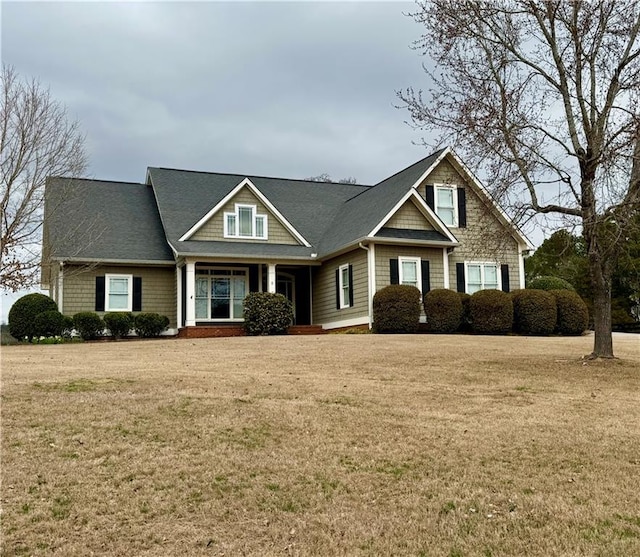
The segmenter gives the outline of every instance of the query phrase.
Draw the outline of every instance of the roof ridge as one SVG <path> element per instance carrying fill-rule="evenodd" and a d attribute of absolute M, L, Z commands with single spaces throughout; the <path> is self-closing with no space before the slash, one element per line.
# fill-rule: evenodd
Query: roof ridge
<path fill-rule="evenodd" d="M 117 184 L 140 185 L 147 185 L 142 182 L 135 182 L 116 180 L 109 180 L 90 178 L 69 177 L 65 176 L 48 176 L 46 180 L 51 180 L 55 179 L 60 180 L 70 180 L 91 182 L 108 183 Z"/>
<path fill-rule="evenodd" d="M 329 182 L 292 178 L 288 178 L 272 176 L 256 175 L 242 173 L 222 172 L 193 170 L 165 167 L 148 167 L 148 170 L 156 169 L 159 170 L 166 170 L 180 172 L 228 176 L 238 176 L 246 178 L 258 178 L 274 180 L 301 182 L 312 184 L 327 184 L 345 186 L 353 186 L 370 188 L 374 186 L 370 185 L 364 184 L 357 184 L 338 182 Z"/>

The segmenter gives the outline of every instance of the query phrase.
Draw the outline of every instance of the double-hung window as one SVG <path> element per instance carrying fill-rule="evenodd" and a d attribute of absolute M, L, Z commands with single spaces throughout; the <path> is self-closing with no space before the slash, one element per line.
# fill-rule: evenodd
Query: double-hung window
<path fill-rule="evenodd" d="M 420 258 L 404 257 L 399 257 L 398 260 L 399 284 L 415 286 L 416 288 L 421 289 L 421 267 Z"/>
<path fill-rule="evenodd" d="M 435 206 L 436 213 L 446 226 L 458 227 L 457 202 L 457 188 L 454 186 L 435 186 Z"/>
<path fill-rule="evenodd" d="M 348 264 L 340 266 L 339 271 L 339 283 L 340 309 L 342 309 L 350 307 L 351 294 L 350 290 L 349 269 L 349 265 Z"/>
<path fill-rule="evenodd" d="M 254 205 L 235 204 L 235 212 L 226 212 L 224 215 L 224 237 L 233 238 L 262 239 L 267 239 L 267 215 L 257 214 L 257 207 Z"/>
<path fill-rule="evenodd" d="M 133 277 L 130 275 L 108 274 L 105 277 L 105 311 L 132 311 L 133 291 Z"/>
<path fill-rule="evenodd" d="M 196 273 L 195 306 L 196 319 L 209 320 L 238 320 L 243 319 L 243 302 L 248 290 L 248 274 L 246 269 L 199 269 Z"/>
<path fill-rule="evenodd" d="M 467 280 L 466 291 L 469 295 L 481 290 L 486 289 L 500 289 L 498 267 L 497 263 L 483 263 L 469 262 L 466 266 L 466 276 Z"/>

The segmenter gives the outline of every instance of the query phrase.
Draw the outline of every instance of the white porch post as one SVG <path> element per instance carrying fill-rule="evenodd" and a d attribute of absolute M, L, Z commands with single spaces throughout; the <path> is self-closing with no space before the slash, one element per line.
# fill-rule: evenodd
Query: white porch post
<path fill-rule="evenodd" d="M 63 279 L 64 271 L 64 263 L 60 261 L 59 266 L 58 280 L 57 289 L 57 297 L 58 311 L 63 314 L 63 295 L 64 283 Z"/>
<path fill-rule="evenodd" d="M 449 265 L 448 248 L 444 246 L 443 250 L 443 254 L 444 288 L 449 290 L 450 286 L 450 278 Z"/>
<path fill-rule="evenodd" d="M 276 293 L 276 265 L 269 263 L 268 266 L 268 285 L 267 283 L 269 293 Z"/>
<path fill-rule="evenodd" d="M 191 262 L 186 262 L 186 315 L 185 326 L 195 326 L 195 263 Z"/>
<path fill-rule="evenodd" d="M 369 329 L 372 329 L 373 325 L 373 298 L 376 292 L 376 265 L 375 244 L 371 242 L 368 247 L 367 258 L 369 280 L 368 291 L 368 303 L 369 325 Z"/>
<path fill-rule="evenodd" d="M 182 327 L 182 318 L 184 309 L 182 306 L 182 267 L 176 265 L 176 291 L 177 311 L 176 315 L 177 323 L 177 328 Z"/>

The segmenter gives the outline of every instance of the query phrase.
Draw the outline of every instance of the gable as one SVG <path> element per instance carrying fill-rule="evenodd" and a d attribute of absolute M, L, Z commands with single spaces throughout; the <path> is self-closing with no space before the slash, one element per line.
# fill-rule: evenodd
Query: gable
<path fill-rule="evenodd" d="M 264 242 L 277 244 L 296 245 L 302 245 L 285 227 L 278 219 L 248 187 L 243 187 L 230 199 L 203 223 L 189 239 L 197 241 L 230 241 L 253 242 Z M 267 216 L 267 240 L 224 238 L 224 225 L 225 213 L 234 213 L 236 204 L 252 205 L 256 207 L 256 213 Z"/>
<path fill-rule="evenodd" d="M 390 228 L 418 230 L 434 230 L 434 228 L 415 204 L 412 199 L 408 199 L 392 217 L 385 223 L 385 227 Z"/>

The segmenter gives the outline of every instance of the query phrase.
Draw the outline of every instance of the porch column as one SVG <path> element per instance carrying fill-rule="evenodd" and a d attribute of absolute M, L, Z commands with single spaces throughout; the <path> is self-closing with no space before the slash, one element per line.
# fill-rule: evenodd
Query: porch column
<path fill-rule="evenodd" d="M 176 313 L 177 323 L 177 328 L 182 327 L 182 318 L 184 310 L 182 306 L 182 268 L 176 264 L 176 302 L 177 309 Z"/>
<path fill-rule="evenodd" d="M 195 326 L 195 263 L 191 262 L 186 262 L 186 313 L 185 326 Z"/>
<path fill-rule="evenodd" d="M 58 280 L 57 289 L 57 296 L 58 312 L 63 313 L 63 305 L 64 275 L 64 263 L 60 261 L 59 266 Z"/>
<path fill-rule="evenodd" d="M 367 257 L 368 275 L 368 307 L 369 329 L 373 329 L 373 299 L 376 292 L 376 262 L 375 245 L 372 241 L 368 247 Z"/>
<path fill-rule="evenodd" d="M 276 293 L 276 265 L 269 263 L 268 266 L 268 279 L 267 284 L 269 293 Z"/>
<path fill-rule="evenodd" d="M 448 249 L 446 246 L 443 250 L 443 255 L 444 287 L 445 289 L 449 289 L 450 287 L 449 259 L 448 254 L 449 256 Z"/>

